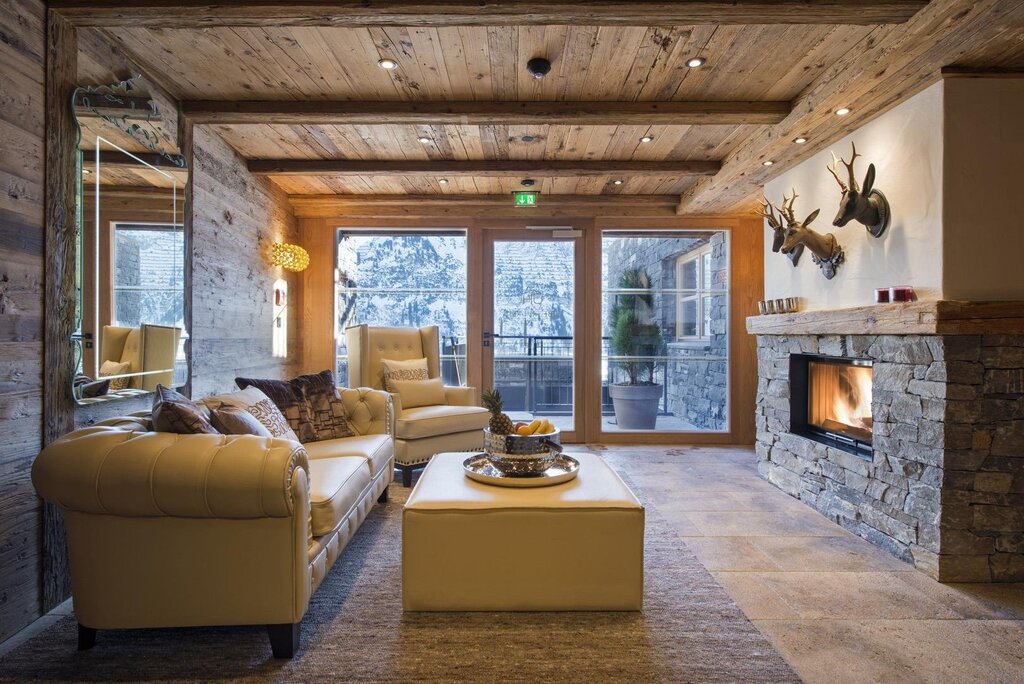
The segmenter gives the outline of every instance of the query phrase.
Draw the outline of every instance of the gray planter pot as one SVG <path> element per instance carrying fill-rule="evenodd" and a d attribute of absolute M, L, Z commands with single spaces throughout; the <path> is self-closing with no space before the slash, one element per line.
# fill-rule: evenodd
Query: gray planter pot
<path fill-rule="evenodd" d="M 662 385 L 622 385 L 614 384 L 609 386 L 609 396 L 611 397 L 618 426 L 623 429 L 642 429 L 651 430 L 655 429 L 659 403 L 662 396 Z"/>

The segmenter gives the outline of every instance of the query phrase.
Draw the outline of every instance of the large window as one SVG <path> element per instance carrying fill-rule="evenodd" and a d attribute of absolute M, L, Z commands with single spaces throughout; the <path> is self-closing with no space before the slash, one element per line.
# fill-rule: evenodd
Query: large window
<path fill-rule="evenodd" d="M 439 326 L 442 377 L 447 385 L 466 385 L 466 309 L 467 253 L 465 231 L 423 231 L 339 229 L 337 233 L 336 262 L 336 370 L 339 384 L 348 385 L 347 352 L 344 329 L 359 324 L 402 327 Z"/>
<path fill-rule="evenodd" d="M 146 324 L 184 328 L 184 231 L 181 225 L 151 224 L 119 224 L 114 224 L 114 266 L 112 278 L 113 301 L 112 316 L 114 326 L 136 327 Z"/>
<path fill-rule="evenodd" d="M 728 387 L 729 247 L 727 231 L 604 231 L 602 238 L 602 430 L 607 431 L 685 431 L 716 432 L 728 430 Z"/>

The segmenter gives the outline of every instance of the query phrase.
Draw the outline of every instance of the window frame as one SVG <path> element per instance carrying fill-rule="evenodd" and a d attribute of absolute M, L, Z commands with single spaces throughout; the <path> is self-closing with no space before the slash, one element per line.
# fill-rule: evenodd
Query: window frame
<path fill-rule="evenodd" d="M 705 287 L 706 270 L 704 256 L 710 256 L 712 249 L 710 242 L 691 251 L 677 256 L 675 260 L 675 271 L 677 295 L 676 304 L 676 322 L 675 341 L 683 343 L 688 342 L 710 342 L 710 332 L 707 328 L 705 307 L 708 299 L 712 297 L 713 287 L 709 288 Z M 682 280 L 682 271 L 689 262 L 696 262 L 695 288 L 693 294 L 683 294 Z M 696 334 L 692 335 L 686 335 L 682 333 L 684 322 L 683 312 L 685 304 L 692 301 L 696 303 L 696 310 L 694 326 Z"/>
<path fill-rule="evenodd" d="M 185 224 L 166 222 L 112 221 L 110 225 L 110 240 L 109 255 L 112 266 L 109 283 L 110 297 L 110 325 L 127 325 L 117 319 L 117 301 L 119 292 L 146 291 L 154 291 L 164 293 L 179 293 L 182 300 L 183 314 L 180 326 L 177 321 L 169 325 L 182 328 L 182 340 L 187 338 L 184 309 L 186 281 L 185 268 Z M 181 275 L 180 286 L 155 288 L 119 285 L 117 281 L 118 231 L 127 231 L 165 233 L 180 233 L 182 242 L 181 257 Z M 179 349 L 179 356 L 183 353 Z"/>

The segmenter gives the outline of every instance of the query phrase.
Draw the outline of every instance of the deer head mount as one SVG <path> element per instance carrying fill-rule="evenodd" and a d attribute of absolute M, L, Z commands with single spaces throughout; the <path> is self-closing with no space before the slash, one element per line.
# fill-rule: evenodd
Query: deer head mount
<path fill-rule="evenodd" d="M 789 254 L 799 247 L 805 246 L 811 252 L 813 262 L 820 267 L 826 279 L 832 279 L 845 257 L 844 251 L 833 234 L 829 233 L 823 235 L 809 228 L 809 224 L 818 216 L 820 209 L 816 209 L 801 222 L 796 220 L 794 208 L 795 201 L 798 196 L 794 188 L 792 197 L 783 196 L 780 212 L 787 223 L 786 235 L 780 248 L 782 253 Z"/>
<path fill-rule="evenodd" d="M 772 252 L 779 253 L 786 237 L 787 229 L 782 214 L 777 212 L 777 208 L 767 198 L 763 198 L 758 215 L 765 219 L 773 232 Z M 787 255 L 794 267 L 796 267 L 805 247 L 801 244 L 787 254 Z"/>
<path fill-rule="evenodd" d="M 858 185 L 854 173 L 854 162 L 859 155 L 856 151 L 856 145 L 852 143 L 852 156 L 849 162 L 837 157 L 832 153 L 833 163 L 827 167 L 839 185 L 843 192 L 838 212 L 833 222 L 835 227 L 843 227 L 851 220 L 855 220 L 864 225 L 872 236 L 877 237 L 881 236 L 888 226 L 891 214 L 888 201 L 882 193 L 874 188 L 875 168 L 873 164 L 869 165 L 863 186 Z M 838 167 L 841 162 L 846 168 L 848 181 L 844 183 L 838 172 Z"/>

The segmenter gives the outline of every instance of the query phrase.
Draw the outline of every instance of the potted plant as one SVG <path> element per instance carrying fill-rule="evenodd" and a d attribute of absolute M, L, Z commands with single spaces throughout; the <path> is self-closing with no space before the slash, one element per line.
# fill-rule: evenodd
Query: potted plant
<path fill-rule="evenodd" d="M 656 361 L 644 357 L 663 356 L 665 346 L 661 330 L 655 319 L 650 277 L 645 268 L 635 268 L 624 271 L 618 284 L 621 290 L 635 290 L 640 292 L 625 292 L 617 295 L 611 313 L 612 335 L 610 342 L 612 355 L 624 358 L 616 363 L 624 372 L 628 380 L 610 385 L 609 390 L 618 426 L 624 429 L 654 429 L 663 387 L 655 382 Z"/>

